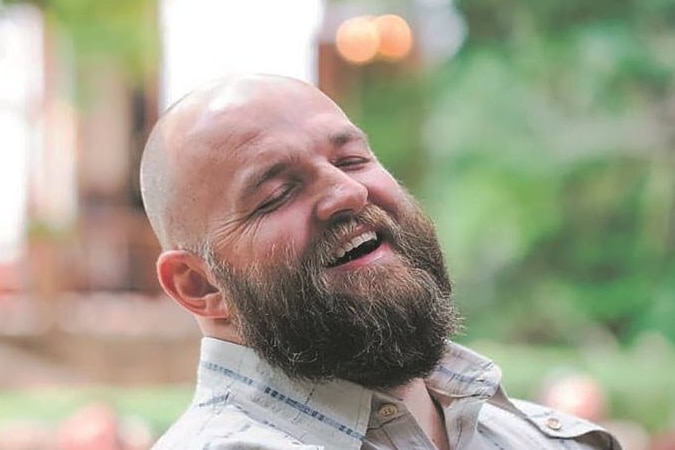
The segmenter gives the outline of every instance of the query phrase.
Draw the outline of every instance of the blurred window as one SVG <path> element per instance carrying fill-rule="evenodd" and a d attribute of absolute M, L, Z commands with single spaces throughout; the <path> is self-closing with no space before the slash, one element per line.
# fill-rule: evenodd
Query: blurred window
<path fill-rule="evenodd" d="M 294 0 L 289 2 L 276 0 L 249 0 L 242 2 L 199 0 L 162 0 L 160 4 L 160 14 L 163 51 L 160 100 L 162 110 L 198 85 L 234 72 L 263 72 L 292 76 L 316 83 L 316 58 L 317 36 L 322 22 L 325 0 Z"/>
<path fill-rule="evenodd" d="M 0 263 L 11 263 L 19 257 L 24 243 L 27 211 L 29 161 L 32 154 L 36 152 L 40 142 L 39 114 L 43 88 L 42 39 L 42 21 L 39 12 L 34 8 L 24 5 L 6 7 L 0 6 L 0 220 Z"/>

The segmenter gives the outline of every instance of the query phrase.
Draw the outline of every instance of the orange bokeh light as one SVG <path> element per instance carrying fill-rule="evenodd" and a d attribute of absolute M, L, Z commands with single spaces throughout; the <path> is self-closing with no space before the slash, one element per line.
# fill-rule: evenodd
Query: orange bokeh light
<path fill-rule="evenodd" d="M 374 19 L 374 23 L 377 29 L 379 37 L 379 45 L 378 52 L 382 57 L 392 60 L 399 60 L 404 58 L 411 52 L 413 41 L 412 32 L 408 24 L 402 17 L 391 14 L 380 16 Z"/>
<path fill-rule="evenodd" d="M 343 22 L 339 27 L 336 34 L 336 46 L 339 53 L 344 59 L 351 63 L 358 64 L 363 64 L 369 62 L 377 55 L 380 42 L 378 30 L 371 16 L 363 16 L 349 19 Z"/>
<path fill-rule="evenodd" d="M 352 18 L 345 21 L 340 25 L 336 33 L 336 45 L 338 53 L 347 61 L 354 64 L 365 64 L 377 57 L 391 61 L 401 60 L 409 54 L 413 45 L 413 37 L 411 29 L 405 19 L 396 15 L 388 14 L 376 17 L 372 16 L 361 16 Z"/>

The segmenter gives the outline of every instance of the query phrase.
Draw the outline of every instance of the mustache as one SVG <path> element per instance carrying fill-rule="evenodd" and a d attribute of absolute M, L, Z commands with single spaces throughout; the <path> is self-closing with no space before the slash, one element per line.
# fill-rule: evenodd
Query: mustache
<path fill-rule="evenodd" d="M 375 231 L 380 239 L 389 241 L 395 248 L 401 234 L 400 227 L 385 210 L 368 203 L 362 210 L 356 213 L 341 216 L 331 221 L 317 237 L 311 242 L 301 260 L 307 265 L 315 267 L 328 267 L 335 259 L 335 253 L 344 243 L 350 237 L 360 228 L 364 228 Z"/>

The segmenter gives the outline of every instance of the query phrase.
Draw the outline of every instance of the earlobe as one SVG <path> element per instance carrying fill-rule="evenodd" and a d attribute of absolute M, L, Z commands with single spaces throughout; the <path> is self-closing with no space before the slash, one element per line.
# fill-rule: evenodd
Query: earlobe
<path fill-rule="evenodd" d="M 172 250 L 161 253 L 157 261 L 157 271 L 159 282 L 166 293 L 182 306 L 194 314 L 203 317 L 229 319 L 229 309 L 219 289 L 210 282 L 208 269 L 203 260 L 191 252 L 180 250 Z"/>

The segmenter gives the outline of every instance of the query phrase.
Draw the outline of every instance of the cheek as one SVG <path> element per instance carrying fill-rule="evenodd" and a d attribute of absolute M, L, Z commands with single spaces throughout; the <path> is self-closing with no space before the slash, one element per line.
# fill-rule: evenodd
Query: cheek
<path fill-rule="evenodd" d="M 369 175 L 364 181 L 369 191 L 369 196 L 372 203 L 382 208 L 393 215 L 394 217 L 398 217 L 402 206 L 408 202 L 407 197 L 404 189 L 388 172 L 383 169 Z"/>
<path fill-rule="evenodd" d="M 288 257 L 295 259 L 301 254 L 310 240 L 308 224 L 306 220 L 301 219 L 301 215 L 297 211 L 290 208 L 288 210 L 280 211 L 267 218 L 256 228 L 252 232 L 248 239 L 242 240 L 247 243 L 243 246 L 243 250 L 248 252 L 249 256 L 259 263 L 278 262 L 281 258 Z"/>

